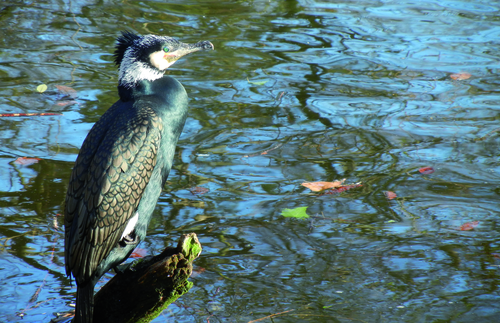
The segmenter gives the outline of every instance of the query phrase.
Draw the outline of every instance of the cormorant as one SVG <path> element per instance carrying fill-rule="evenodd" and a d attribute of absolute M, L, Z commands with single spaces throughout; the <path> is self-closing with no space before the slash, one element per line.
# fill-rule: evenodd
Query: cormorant
<path fill-rule="evenodd" d="M 65 202 L 65 262 L 66 274 L 75 278 L 77 286 L 76 306 L 74 322 L 92 322 L 93 310 L 94 286 L 103 274 L 126 259 L 144 237 L 154 209 L 172 165 L 176 145 L 187 117 L 188 99 L 185 89 L 176 79 L 164 75 L 165 70 L 184 55 L 201 50 L 215 49 L 210 41 L 202 41 L 195 44 L 185 44 L 171 37 L 150 35 L 140 36 L 127 31 L 118 37 L 114 58 L 119 70 L 119 81 L 118 90 L 120 99 L 106 111 L 89 132 L 82 146 L 73 169 Z"/>

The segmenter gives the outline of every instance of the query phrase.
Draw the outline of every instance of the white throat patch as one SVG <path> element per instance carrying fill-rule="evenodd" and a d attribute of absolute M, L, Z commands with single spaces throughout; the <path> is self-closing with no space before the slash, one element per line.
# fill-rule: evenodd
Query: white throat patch
<path fill-rule="evenodd" d="M 156 52 L 155 52 L 150 55 L 150 59 L 151 65 L 157 68 L 158 70 L 163 71 L 165 70 L 175 62 L 176 61 L 169 62 L 165 57 L 166 53 L 163 51 L 158 51 Z"/>
<path fill-rule="evenodd" d="M 133 87 L 138 81 L 145 80 L 153 81 L 160 78 L 164 75 L 164 70 L 158 70 L 149 66 L 143 62 L 137 61 L 135 57 L 135 53 L 133 49 L 126 50 L 126 52 L 122 61 L 120 65 L 119 74 L 119 84 L 129 88 Z"/>

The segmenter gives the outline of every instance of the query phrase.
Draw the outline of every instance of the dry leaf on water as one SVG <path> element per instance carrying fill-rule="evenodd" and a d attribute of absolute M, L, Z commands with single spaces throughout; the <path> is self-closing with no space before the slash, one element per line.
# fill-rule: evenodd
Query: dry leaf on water
<path fill-rule="evenodd" d="M 473 222 L 469 222 L 465 223 L 459 227 L 459 230 L 462 231 L 468 231 L 472 230 L 478 226 L 479 225 L 479 221 L 471 221 Z"/>
<path fill-rule="evenodd" d="M 310 182 L 302 183 L 301 185 L 310 189 L 311 190 L 316 192 L 321 191 L 327 189 L 339 187 L 344 183 L 346 179 L 343 179 L 343 180 L 331 182 Z"/>
<path fill-rule="evenodd" d="M 209 190 L 209 189 L 202 187 L 200 187 L 196 186 L 198 187 L 193 187 L 188 190 L 193 194 L 204 194 L 210 191 Z"/>
<path fill-rule="evenodd" d="M 355 188 L 364 186 L 360 183 L 356 183 L 356 184 L 345 185 L 326 191 L 322 194 L 319 196 L 323 195 L 338 194 L 339 194 L 346 191 Z"/>
<path fill-rule="evenodd" d="M 147 255 L 147 250 L 139 248 L 135 248 L 131 255 L 130 254 L 130 258 L 141 258 Z"/>
<path fill-rule="evenodd" d="M 54 104 L 57 106 L 62 107 L 75 104 L 78 104 L 78 102 L 74 100 L 66 100 L 62 101 L 58 101 L 57 103 Z"/>
<path fill-rule="evenodd" d="M 61 93 L 70 97 L 74 99 L 78 96 L 76 90 L 70 87 L 62 85 L 55 85 L 55 86 Z"/>
<path fill-rule="evenodd" d="M 26 166 L 34 164 L 41 160 L 40 158 L 32 158 L 24 157 L 20 157 L 15 160 L 15 163 Z"/>
<path fill-rule="evenodd" d="M 419 172 L 422 174 L 430 174 L 434 173 L 435 170 L 431 167 L 423 167 L 419 169 Z"/>
<path fill-rule="evenodd" d="M 384 193 L 387 199 L 391 200 L 397 197 L 397 194 L 391 191 L 385 191 Z"/>
<path fill-rule="evenodd" d="M 459 73 L 451 74 L 450 77 L 451 78 L 454 80 L 465 80 L 470 78 L 471 76 L 471 74 L 464 72 Z"/>

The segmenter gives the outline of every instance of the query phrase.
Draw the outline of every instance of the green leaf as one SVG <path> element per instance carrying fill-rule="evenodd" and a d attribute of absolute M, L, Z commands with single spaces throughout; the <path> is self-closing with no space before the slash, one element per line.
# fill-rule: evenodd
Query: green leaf
<path fill-rule="evenodd" d="M 247 79 L 248 83 L 256 85 L 263 85 L 268 82 L 268 80 L 255 82 L 249 81 L 248 77 Z"/>
<path fill-rule="evenodd" d="M 46 91 L 48 87 L 46 86 L 48 85 L 42 84 L 38 86 L 37 86 L 36 90 L 38 91 L 36 92 L 42 93 Z"/>
<path fill-rule="evenodd" d="M 305 219 L 310 217 L 309 216 L 306 212 L 307 207 L 297 207 L 299 208 L 291 209 L 284 209 L 281 214 L 282 215 L 285 217 L 293 217 L 301 219 Z"/>

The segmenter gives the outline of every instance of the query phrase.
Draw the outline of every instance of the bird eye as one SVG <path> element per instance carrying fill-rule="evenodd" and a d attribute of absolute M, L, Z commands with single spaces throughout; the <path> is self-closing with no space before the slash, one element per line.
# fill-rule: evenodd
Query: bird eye
<path fill-rule="evenodd" d="M 165 53 L 169 52 L 169 48 L 168 47 L 164 47 L 163 50 Z"/>

